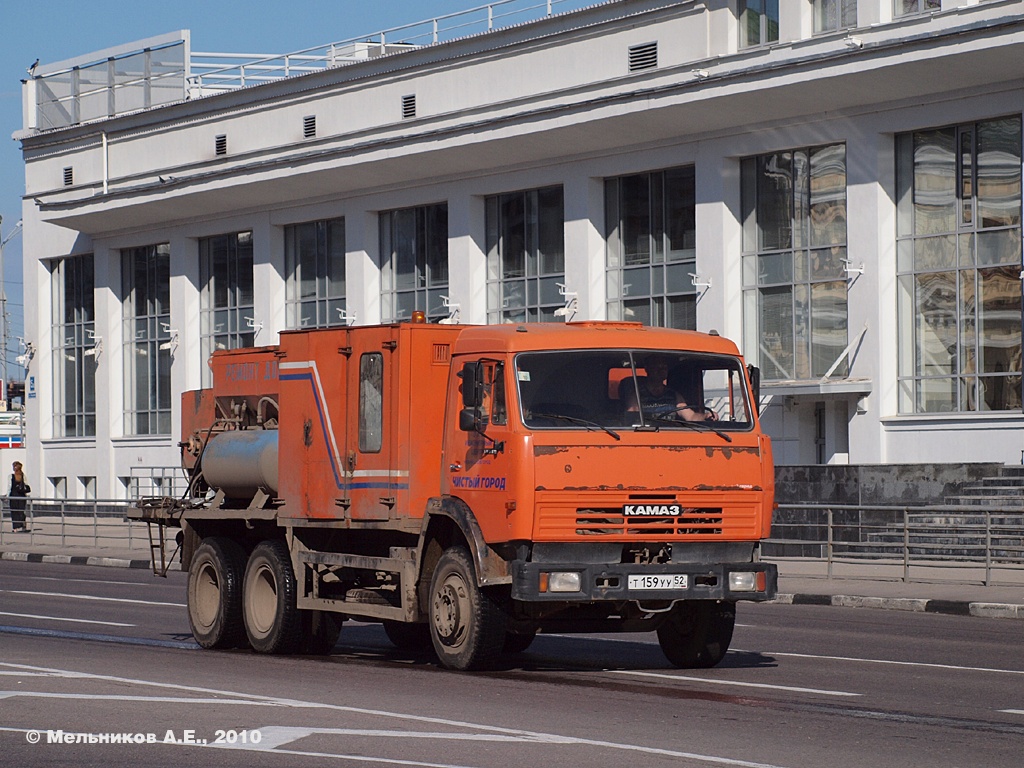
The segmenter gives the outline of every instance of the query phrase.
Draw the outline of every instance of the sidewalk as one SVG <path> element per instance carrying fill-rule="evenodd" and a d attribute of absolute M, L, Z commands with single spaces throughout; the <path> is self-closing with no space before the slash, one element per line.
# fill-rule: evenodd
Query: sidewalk
<path fill-rule="evenodd" d="M 991 585 L 984 585 L 985 568 L 952 563 L 931 566 L 913 565 L 910 577 L 918 580 L 903 582 L 903 564 L 880 562 L 833 562 L 832 577 L 828 576 L 827 562 L 818 560 L 783 560 L 778 562 L 780 576 L 778 602 L 794 604 L 828 605 L 1001 618 L 1024 619 L 1024 569 L 993 569 Z"/>
<path fill-rule="evenodd" d="M 830 579 L 824 560 L 779 560 L 779 603 L 869 608 L 996 618 L 1024 619 L 1024 568 L 992 570 L 992 585 L 984 586 L 985 573 L 982 567 L 952 563 L 933 566 L 912 565 L 911 577 L 918 580 L 903 582 L 903 564 L 888 562 L 834 562 Z M 0 559 L 5 560 L 151 569 L 149 546 L 145 526 L 135 526 L 130 540 L 125 533 L 126 524 L 118 519 L 89 520 L 87 534 L 66 521 L 38 518 L 30 533 L 11 533 L 9 521 L 5 520 L 0 535 Z M 168 559 L 175 550 L 173 537 L 167 548 Z M 174 562 L 171 571 L 180 567 Z"/>

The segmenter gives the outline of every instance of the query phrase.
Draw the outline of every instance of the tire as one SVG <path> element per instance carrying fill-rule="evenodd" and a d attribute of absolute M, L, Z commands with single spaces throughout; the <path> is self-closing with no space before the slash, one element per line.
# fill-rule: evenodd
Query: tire
<path fill-rule="evenodd" d="M 436 653 L 442 665 L 450 669 L 464 671 L 490 668 L 500 656 L 505 642 L 507 620 L 502 607 L 477 585 L 470 553 L 464 547 L 454 547 L 445 551 L 438 562 L 433 575 L 430 588 L 429 621 L 431 639 Z"/>
<path fill-rule="evenodd" d="M 524 633 L 519 633 L 507 632 L 504 641 L 502 652 L 507 655 L 513 655 L 521 653 L 527 650 L 533 642 L 536 637 L 536 630 Z"/>
<path fill-rule="evenodd" d="M 299 611 L 296 607 L 296 583 L 287 547 L 282 541 L 268 540 L 258 545 L 251 554 L 246 567 L 243 590 L 243 611 L 246 634 L 253 649 L 260 653 L 281 654 L 296 652 L 300 648 L 303 635 Z"/>
<path fill-rule="evenodd" d="M 343 614 L 328 611 L 314 610 L 300 611 L 300 619 L 302 630 L 302 636 L 300 652 L 306 655 L 328 655 L 333 649 L 337 642 L 345 618 Z"/>
<path fill-rule="evenodd" d="M 657 630 L 659 643 L 668 660 L 678 668 L 712 668 L 724 658 L 731 642 L 735 621 L 735 602 L 683 601 L 676 606 Z"/>
<path fill-rule="evenodd" d="M 188 615 L 193 637 L 201 647 L 209 649 L 235 648 L 245 643 L 245 632 L 242 611 L 242 586 L 245 563 L 245 552 L 239 544 L 227 538 L 209 537 L 197 546 L 192 557 L 188 573 L 187 600 Z"/>
<path fill-rule="evenodd" d="M 433 650 L 430 626 L 424 623 L 409 623 L 385 620 L 382 625 L 389 640 L 396 648 L 406 651 L 420 652 Z"/>

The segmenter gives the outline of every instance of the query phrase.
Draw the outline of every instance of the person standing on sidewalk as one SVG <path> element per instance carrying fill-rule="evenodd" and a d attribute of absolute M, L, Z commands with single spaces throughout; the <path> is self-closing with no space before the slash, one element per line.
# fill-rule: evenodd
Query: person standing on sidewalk
<path fill-rule="evenodd" d="M 25 510 L 26 504 L 25 499 L 32 491 L 25 479 L 22 462 L 14 461 L 10 485 L 9 498 L 13 531 L 27 531 L 26 524 Z"/>

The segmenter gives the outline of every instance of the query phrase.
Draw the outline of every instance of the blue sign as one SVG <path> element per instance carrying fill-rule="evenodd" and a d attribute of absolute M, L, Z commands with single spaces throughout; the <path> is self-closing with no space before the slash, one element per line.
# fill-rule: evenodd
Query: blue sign
<path fill-rule="evenodd" d="M 29 377 L 28 382 L 28 392 L 27 396 L 30 400 L 36 398 L 35 379 L 34 375 Z"/>

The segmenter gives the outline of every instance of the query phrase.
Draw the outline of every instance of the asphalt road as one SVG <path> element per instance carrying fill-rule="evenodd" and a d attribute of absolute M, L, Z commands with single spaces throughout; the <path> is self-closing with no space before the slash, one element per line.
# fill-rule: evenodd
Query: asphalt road
<path fill-rule="evenodd" d="M 0 561 L 0 762 L 8 766 L 159 766 L 202 763 L 211 766 L 509 766 L 823 766 L 1019 768 L 1024 747 L 1024 657 L 1019 621 L 822 606 L 741 605 L 732 653 L 713 670 L 685 671 L 669 667 L 652 635 L 544 636 L 499 671 L 479 675 L 444 671 L 429 657 L 394 650 L 378 626 L 348 622 L 333 654 L 327 658 L 267 657 L 244 652 L 201 652 L 191 640 L 184 605 L 184 574 L 173 573 L 164 581 L 141 571 Z"/>

